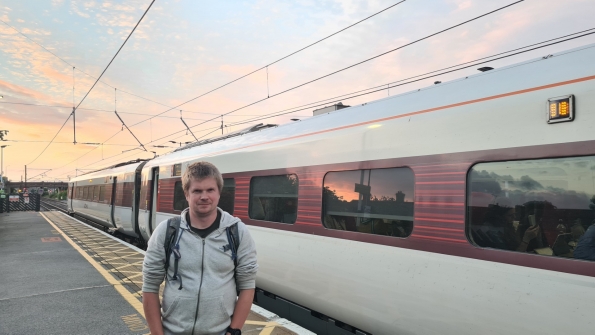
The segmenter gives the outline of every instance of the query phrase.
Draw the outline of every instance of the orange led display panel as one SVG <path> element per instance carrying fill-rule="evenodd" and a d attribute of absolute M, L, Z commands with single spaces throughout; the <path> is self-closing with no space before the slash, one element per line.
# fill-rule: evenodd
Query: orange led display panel
<path fill-rule="evenodd" d="M 572 121 L 574 117 L 573 105 L 574 97 L 572 94 L 567 96 L 557 97 L 548 99 L 547 105 L 548 119 L 547 118 L 548 123 L 555 123 L 559 122 Z"/>

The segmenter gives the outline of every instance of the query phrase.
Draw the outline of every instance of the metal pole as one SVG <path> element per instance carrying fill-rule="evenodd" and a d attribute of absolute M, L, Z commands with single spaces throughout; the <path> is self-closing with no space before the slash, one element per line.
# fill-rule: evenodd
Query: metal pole
<path fill-rule="evenodd" d="M 25 165 L 25 172 L 24 170 L 25 176 L 25 189 L 27 186 L 27 165 Z"/>
<path fill-rule="evenodd" d="M 72 114 L 73 116 L 73 129 L 74 131 L 73 144 L 77 145 L 75 144 L 77 143 L 76 140 L 76 110 L 74 106 L 73 108 Z"/>

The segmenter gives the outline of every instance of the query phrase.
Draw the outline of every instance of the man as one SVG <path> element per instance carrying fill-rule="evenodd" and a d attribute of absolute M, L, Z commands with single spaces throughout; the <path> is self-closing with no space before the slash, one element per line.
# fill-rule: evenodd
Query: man
<path fill-rule="evenodd" d="M 181 214 L 180 228 L 175 240 L 179 253 L 177 276 L 174 276 L 174 251 L 171 255 L 166 277 L 164 243 L 167 227 L 166 220 L 157 226 L 149 241 L 143 267 L 143 305 L 146 319 L 152 335 L 171 334 L 188 334 L 239 335 L 250 310 L 254 295 L 257 266 L 255 245 L 244 223 L 217 207 L 223 185 L 222 176 L 215 166 L 207 162 L 197 162 L 189 166 L 182 177 L 183 190 L 189 205 Z M 238 262 L 235 269 L 225 228 L 237 223 L 240 242 L 237 252 Z M 159 287 L 166 278 L 162 304 L 159 300 Z"/>

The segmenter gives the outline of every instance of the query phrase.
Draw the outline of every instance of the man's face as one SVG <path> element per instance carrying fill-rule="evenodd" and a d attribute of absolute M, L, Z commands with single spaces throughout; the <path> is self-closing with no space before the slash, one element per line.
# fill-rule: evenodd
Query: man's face
<path fill-rule="evenodd" d="M 198 216 L 207 216 L 217 210 L 217 206 L 220 198 L 220 193 L 214 178 L 206 178 L 201 180 L 191 179 L 189 188 L 185 195 L 191 211 Z"/>

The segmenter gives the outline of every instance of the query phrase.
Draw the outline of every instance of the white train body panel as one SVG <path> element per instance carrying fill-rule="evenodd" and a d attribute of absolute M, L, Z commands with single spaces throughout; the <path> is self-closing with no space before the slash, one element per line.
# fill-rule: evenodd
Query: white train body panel
<path fill-rule="evenodd" d="M 283 292 L 283 297 L 292 301 L 308 301 L 308 308 L 319 311 L 333 311 L 333 317 L 354 324 L 374 334 L 555 334 L 572 329 L 573 334 L 593 334 L 591 314 L 595 307 L 595 278 L 472 259 L 298 233 L 291 233 L 259 227 L 250 227 L 251 233 L 257 244 L 259 255 L 258 287 L 266 288 L 273 292 Z M 562 311 L 572 311 L 572 317 L 562 318 Z"/>

